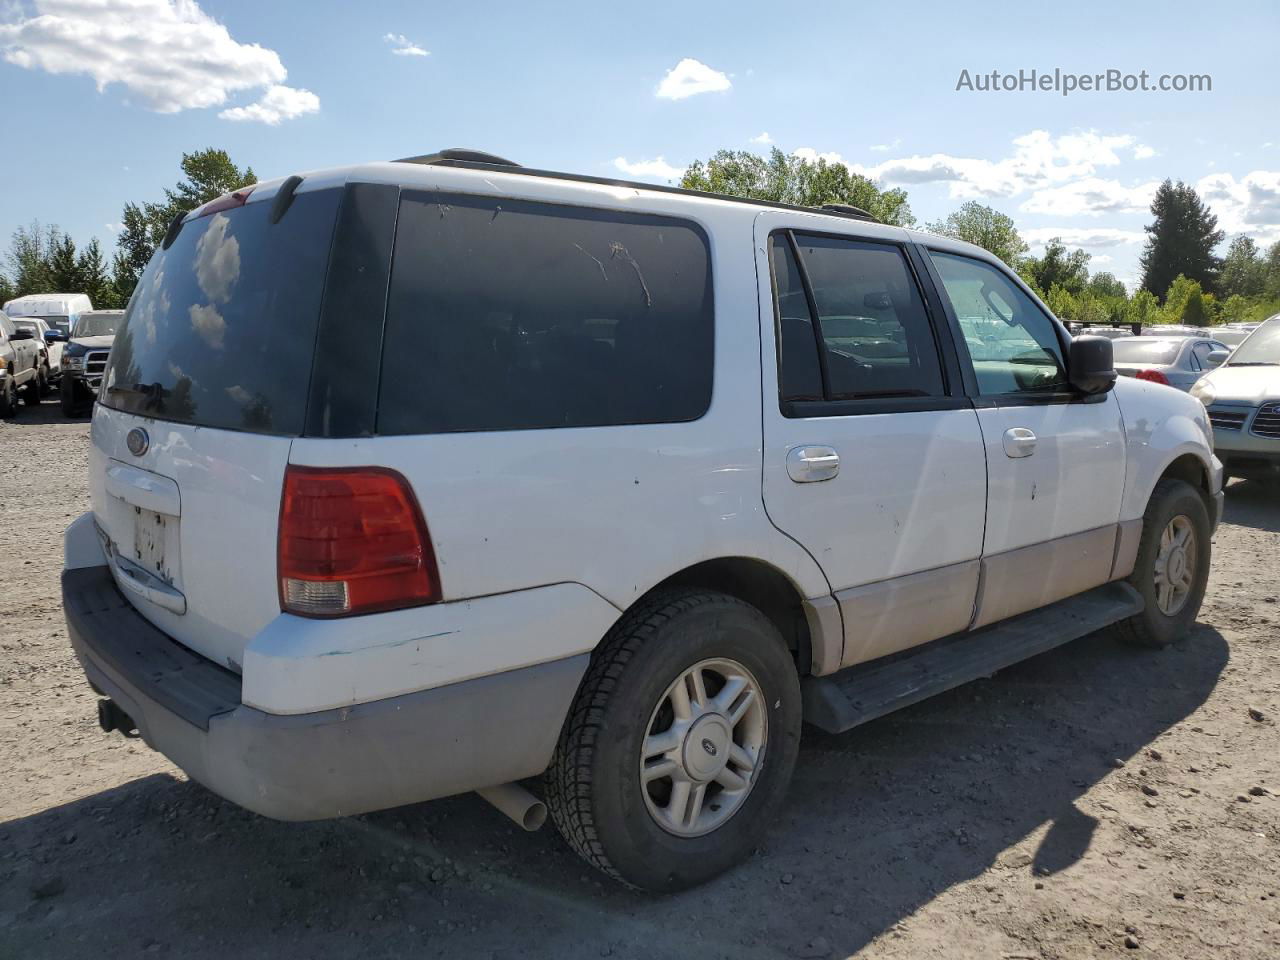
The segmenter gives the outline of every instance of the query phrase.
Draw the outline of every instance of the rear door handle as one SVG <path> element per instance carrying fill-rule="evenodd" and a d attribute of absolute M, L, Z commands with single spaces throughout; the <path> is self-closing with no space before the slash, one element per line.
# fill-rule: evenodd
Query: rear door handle
<path fill-rule="evenodd" d="M 839 472 L 840 458 L 833 447 L 822 445 L 806 445 L 791 448 L 787 454 L 787 471 L 792 480 L 799 483 L 824 481 L 834 478 Z"/>
<path fill-rule="evenodd" d="M 1016 427 L 1006 430 L 1003 436 L 1003 449 L 1007 456 L 1014 459 L 1029 457 L 1035 452 L 1038 440 L 1033 431 L 1024 427 Z"/>

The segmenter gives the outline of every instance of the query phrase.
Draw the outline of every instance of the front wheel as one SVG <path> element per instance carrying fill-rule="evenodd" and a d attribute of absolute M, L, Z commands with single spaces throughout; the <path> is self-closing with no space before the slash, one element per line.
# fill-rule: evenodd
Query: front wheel
<path fill-rule="evenodd" d="M 1116 625 L 1120 636 L 1128 642 L 1150 647 L 1164 647 L 1186 635 L 1197 616 L 1206 589 L 1211 557 L 1209 516 L 1203 497 L 1185 481 L 1166 479 L 1157 484 L 1144 515 L 1142 536 L 1134 570 L 1127 581 L 1144 596 L 1144 611 Z"/>
<path fill-rule="evenodd" d="M 0 418 L 6 419 L 12 417 L 16 413 L 17 407 L 14 388 L 11 377 L 6 376 L 0 384 Z"/>
<path fill-rule="evenodd" d="M 731 596 L 702 591 L 670 591 L 655 596 L 624 616 L 597 649 L 569 715 L 545 780 L 549 812 L 569 844 L 589 863 L 630 886 L 653 891 L 672 891 L 694 886 L 722 872 L 749 855 L 782 803 L 798 751 L 801 721 L 800 691 L 795 665 L 777 628 L 757 609 Z"/>

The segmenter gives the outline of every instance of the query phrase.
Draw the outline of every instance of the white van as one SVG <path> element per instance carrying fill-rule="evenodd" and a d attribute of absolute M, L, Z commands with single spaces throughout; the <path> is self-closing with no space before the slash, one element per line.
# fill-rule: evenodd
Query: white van
<path fill-rule="evenodd" d="M 76 321 L 82 313 L 93 310 L 93 306 L 89 296 L 82 293 L 47 293 L 29 295 L 10 300 L 4 304 L 3 310 L 10 318 L 23 317 L 40 317 L 51 327 L 68 336 Z"/>

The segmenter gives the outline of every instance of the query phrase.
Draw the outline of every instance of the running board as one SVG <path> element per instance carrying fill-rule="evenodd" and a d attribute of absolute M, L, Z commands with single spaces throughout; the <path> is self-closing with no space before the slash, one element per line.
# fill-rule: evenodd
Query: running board
<path fill-rule="evenodd" d="M 1115 582 L 971 632 L 952 635 L 917 648 L 854 666 L 828 676 L 806 678 L 802 687 L 804 720 L 827 732 L 838 733 L 1002 669 L 1140 613 L 1145 608 L 1142 596 L 1127 583 Z"/>

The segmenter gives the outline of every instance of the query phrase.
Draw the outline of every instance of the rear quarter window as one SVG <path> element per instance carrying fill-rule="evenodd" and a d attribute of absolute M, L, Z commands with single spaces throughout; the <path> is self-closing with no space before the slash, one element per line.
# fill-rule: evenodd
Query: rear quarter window
<path fill-rule="evenodd" d="M 699 226 L 679 219 L 497 198 L 406 191 L 401 200 L 387 310 L 377 420 L 380 435 L 573 427 L 689 421 L 701 417 L 709 407 L 712 388 L 714 321 L 709 246 Z"/>

